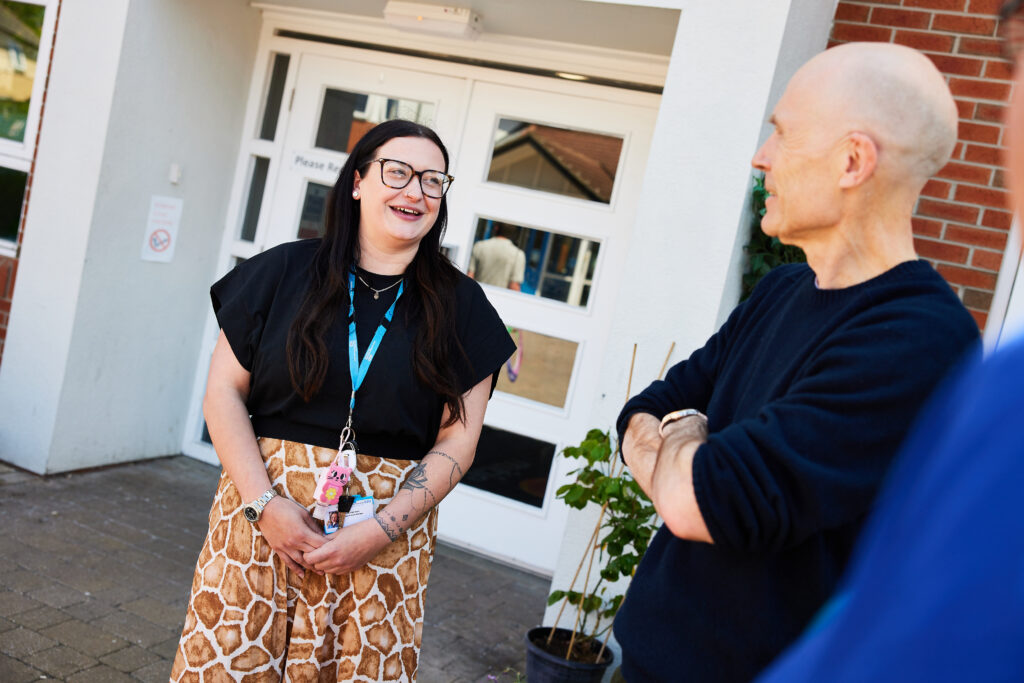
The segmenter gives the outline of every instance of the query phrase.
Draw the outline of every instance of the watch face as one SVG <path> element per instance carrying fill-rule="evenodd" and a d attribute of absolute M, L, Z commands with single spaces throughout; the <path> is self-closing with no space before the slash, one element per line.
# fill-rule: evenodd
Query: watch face
<path fill-rule="evenodd" d="M 248 521 L 253 522 L 257 522 L 260 516 L 259 512 L 252 506 L 246 506 L 243 510 L 244 515 Z"/>

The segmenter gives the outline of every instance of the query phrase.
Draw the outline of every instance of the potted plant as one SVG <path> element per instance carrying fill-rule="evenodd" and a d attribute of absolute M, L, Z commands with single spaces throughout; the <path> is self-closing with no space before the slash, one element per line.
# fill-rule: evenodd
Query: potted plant
<path fill-rule="evenodd" d="M 527 679 L 532 683 L 562 681 L 599 682 L 613 659 L 612 652 L 606 648 L 615 615 L 624 598 L 624 591 L 618 592 L 612 585 L 620 579 L 632 576 L 656 528 L 654 506 L 619 460 L 615 439 L 608 433 L 593 428 L 579 445 L 565 448 L 562 455 L 582 461 L 581 466 L 572 472 L 574 480 L 559 488 L 556 495 L 571 507 L 581 510 L 591 503 L 601 506 L 599 518 L 569 588 L 553 590 L 547 604 L 563 603 L 553 626 L 534 628 L 527 633 Z M 571 628 L 559 628 L 558 624 L 568 603 L 576 609 L 575 622 Z M 587 570 L 578 590 L 576 585 L 585 565 Z M 590 586 L 596 562 L 597 581 Z"/>

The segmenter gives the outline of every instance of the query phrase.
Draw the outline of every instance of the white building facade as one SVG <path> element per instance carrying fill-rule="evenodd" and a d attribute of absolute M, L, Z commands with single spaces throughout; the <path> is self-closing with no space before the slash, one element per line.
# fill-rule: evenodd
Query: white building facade
<path fill-rule="evenodd" d="M 825 46 L 836 3 L 817 0 L 647 0 L 540 0 L 464 2 L 480 19 L 469 37 L 387 23 L 382 0 L 87 0 L 25 0 L 46 10 L 25 140 L 0 148 L 0 165 L 32 172 L 19 239 L 0 241 L 0 253 L 17 257 L 17 276 L 0 366 L 0 459 L 37 473 L 53 473 L 179 453 L 216 463 L 199 408 L 217 327 L 209 307 L 208 286 L 238 262 L 278 243 L 318 234 L 325 195 L 354 140 L 367 126 L 396 114 L 434 125 L 452 152 L 449 226 L 444 245 L 455 264 L 466 269 L 472 245 L 500 224 L 511 228 L 528 258 L 523 292 L 486 286 L 488 296 L 524 349 L 505 369 L 489 409 L 475 475 L 445 502 L 439 527 L 443 539 L 567 582 L 591 528 L 584 515 L 572 519 L 554 493 L 571 468 L 557 454 L 592 427 L 609 428 L 624 401 L 633 345 L 638 344 L 633 391 L 653 380 L 673 342 L 675 362 L 703 343 L 736 303 L 748 225 L 749 161 L 766 132 L 765 118 L 794 69 Z M 1020 261 L 1006 264 L 996 301 L 1010 322 L 1024 307 L 1011 286 Z"/>

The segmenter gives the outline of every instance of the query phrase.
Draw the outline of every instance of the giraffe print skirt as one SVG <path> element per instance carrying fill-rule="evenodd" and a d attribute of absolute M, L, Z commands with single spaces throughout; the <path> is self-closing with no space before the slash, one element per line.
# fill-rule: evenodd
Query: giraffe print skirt
<path fill-rule="evenodd" d="M 361 568 L 347 575 L 320 575 L 307 571 L 301 580 L 273 552 L 258 530 L 243 517 L 241 497 L 223 471 L 209 517 L 209 532 L 197 562 L 184 627 L 170 677 L 173 682 L 242 681 L 253 682 L 415 681 L 422 634 L 424 595 L 433 555 L 437 516 L 436 508 Z M 259 446 L 275 491 L 312 511 L 317 474 L 333 460 L 337 451 L 288 441 L 259 438 Z M 386 459 L 360 455 L 349 488 L 351 494 L 373 495 L 378 506 L 390 502 L 418 461 Z"/>

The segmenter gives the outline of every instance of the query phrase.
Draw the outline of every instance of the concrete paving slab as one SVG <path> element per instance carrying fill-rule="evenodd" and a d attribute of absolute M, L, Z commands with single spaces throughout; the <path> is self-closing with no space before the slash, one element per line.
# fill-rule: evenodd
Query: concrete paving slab
<path fill-rule="evenodd" d="M 79 671 L 95 666 L 98 662 L 93 658 L 85 655 L 69 647 L 62 645 L 35 653 L 32 657 L 32 665 L 44 672 L 52 678 L 63 679 Z"/>

